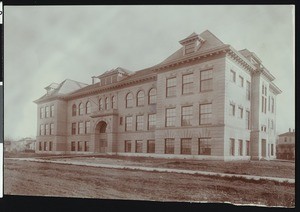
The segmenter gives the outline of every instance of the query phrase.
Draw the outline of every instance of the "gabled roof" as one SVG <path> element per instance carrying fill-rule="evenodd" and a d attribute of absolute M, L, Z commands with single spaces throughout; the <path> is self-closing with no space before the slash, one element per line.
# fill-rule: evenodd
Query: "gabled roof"
<path fill-rule="evenodd" d="M 295 136 L 295 132 L 288 132 L 278 135 L 279 137 L 288 136 Z"/>

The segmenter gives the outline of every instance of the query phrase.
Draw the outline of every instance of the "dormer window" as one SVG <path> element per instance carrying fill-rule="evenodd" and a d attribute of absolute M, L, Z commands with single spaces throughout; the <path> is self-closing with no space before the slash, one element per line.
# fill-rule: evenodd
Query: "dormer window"
<path fill-rule="evenodd" d="M 184 55 L 190 54 L 196 52 L 201 46 L 204 41 L 204 39 L 200 37 L 200 36 L 195 33 L 192 33 L 191 35 L 184 39 L 180 41 L 180 44 L 184 46 Z"/>

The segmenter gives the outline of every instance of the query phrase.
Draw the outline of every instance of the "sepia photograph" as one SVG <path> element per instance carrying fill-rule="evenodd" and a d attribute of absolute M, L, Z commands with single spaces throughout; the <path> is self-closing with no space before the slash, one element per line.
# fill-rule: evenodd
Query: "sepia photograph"
<path fill-rule="evenodd" d="M 70 6 L 4 6 L 4 126 L 3 161 L 4 195 L 14 195 L 169 202 L 222 203 L 268 207 L 295 208 L 295 7 L 291 5 L 198 5 L 98 6 Z"/>

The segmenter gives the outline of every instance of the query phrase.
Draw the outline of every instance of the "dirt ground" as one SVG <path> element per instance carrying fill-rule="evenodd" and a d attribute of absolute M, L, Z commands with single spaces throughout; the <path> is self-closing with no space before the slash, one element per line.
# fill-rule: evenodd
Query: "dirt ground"
<path fill-rule="evenodd" d="M 271 206 L 277 206 L 294 207 L 295 203 L 295 184 L 277 183 L 269 181 L 257 181 L 237 179 L 229 179 L 217 177 L 211 177 L 188 175 L 184 174 L 149 172 L 101 168 L 56 164 L 52 164 L 11 160 L 4 160 L 4 194 L 43 196 L 77 197 L 111 199 L 157 200 L 162 201 L 198 201 L 221 202 L 225 201 L 240 204 L 259 204 Z"/>

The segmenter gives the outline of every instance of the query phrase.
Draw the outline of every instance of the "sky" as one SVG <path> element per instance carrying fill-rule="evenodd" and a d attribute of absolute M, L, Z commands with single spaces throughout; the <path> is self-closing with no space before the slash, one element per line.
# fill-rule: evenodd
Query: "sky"
<path fill-rule="evenodd" d="M 190 6 L 24 6 L 4 6 L 4 137 L 16 139 L 29 136 L 35 138 L 37 130 L 37 105 L 32 102 L 45 94 L 44 88 L 53 82 L 59 83 L 66 79 L 71 79 L 85 83 L 91 84 L 91 77 L 99 75 L 113 68 L 122 67 L 132 71 L 137 71 L 158 64 L 182 46 L 178 42 L 193 32 L 200 33 L 206 30 L 210 31 L 226 44 L 231 44 L 237 51 L 246 48 L 254 52 L 262 60 L 264 65 L 277 79 L 273 82 L 283 91 L 277 98 L 277 133 L 283 133 L 295 127 L 295 47 L 294 7 L 290 5 L 247 5 L 243 6 L 223 5 L 213 6 L 194 5 Z"/>

